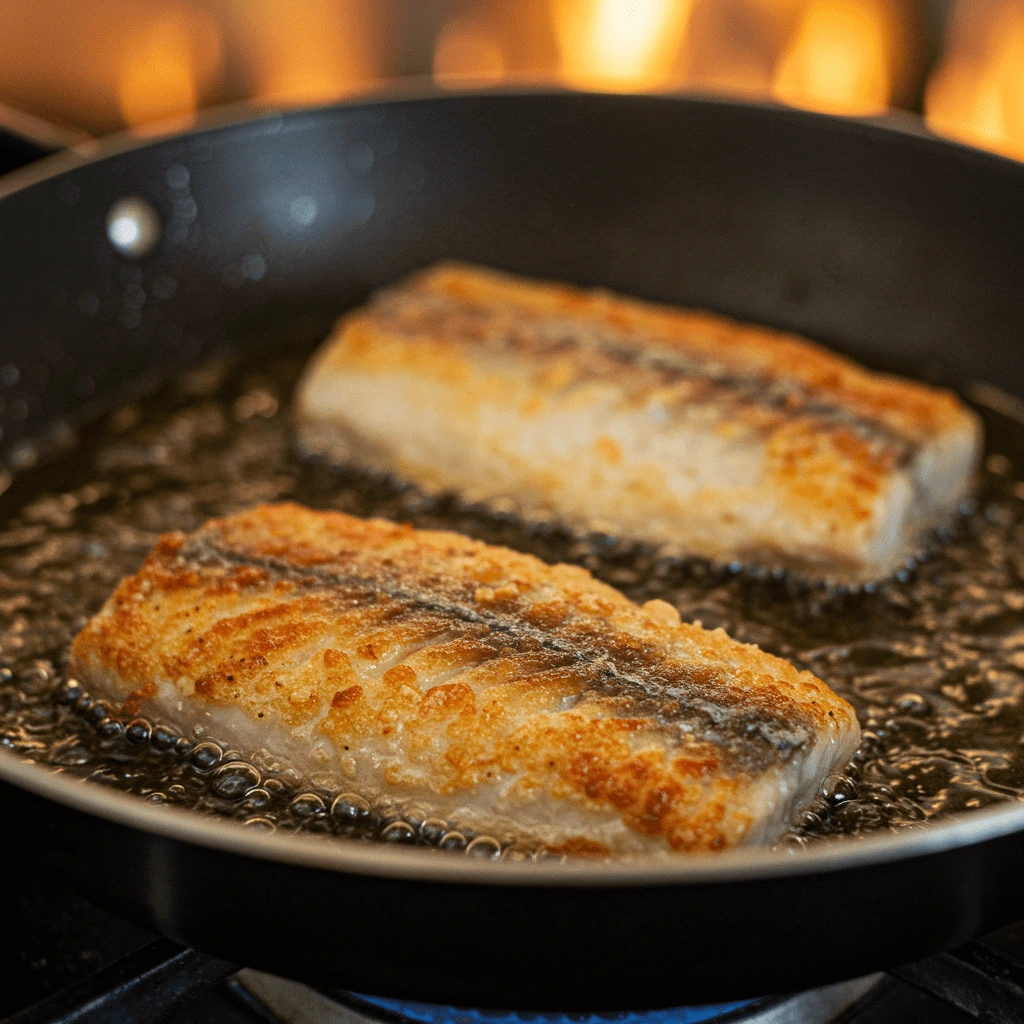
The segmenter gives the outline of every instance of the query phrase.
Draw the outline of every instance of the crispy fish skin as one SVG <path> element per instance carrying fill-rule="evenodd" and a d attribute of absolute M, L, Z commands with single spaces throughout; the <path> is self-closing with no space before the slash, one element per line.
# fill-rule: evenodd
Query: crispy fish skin
<path fill-rule="evenodd" d="M 481 828 L 524 830 L 557 849 L 580 852 L 711 851 L 777 837 L 829 772 L 846 763 L 860 740 L 854 710 L 815 676 L 718 631 L 682 623 L 674 608 L 660 600 L 638 606 L 579 567 L 558 565 L 460 536 L 278 503 L 209 522 L 192 535 L 165 534 L 139 573 L 126 579 L 73 642 L 72 670 L 91 692 L 188 730 L 197 725 L 252 752 L 263 748 L 302 771 L 335 770 L 363 793 L 412 797 L 432 811 Z"/>
<path fill-rule="evenodd" d="M 980 420 L 948 391 L 873 373 L 804 339 L 718 317 L 459 265 L 441 264 L 377 295 L 369 305 L 344 316 L 309 368 L 296 396 L 300 439 L 306 451 L 391 471 L 431 489 L 456 490 L 472 500 L 514 498 L 524 510 L 549 509 L 573 527 L 597 527 L 725 562 L 736 560 L 792 568 L 836 582 L 861 582 L 889 575 L 916 553 L 925 532 L 947 520 L 968 492 L 981 450 Z"/>

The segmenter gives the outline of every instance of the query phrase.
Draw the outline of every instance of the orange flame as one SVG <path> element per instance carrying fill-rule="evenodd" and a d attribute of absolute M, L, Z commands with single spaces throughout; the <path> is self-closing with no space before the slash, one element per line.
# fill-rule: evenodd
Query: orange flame
<path fill-rule="evenodd" d="M 714 92 L 754 97 L 770 95 L 773 73 L 781 50 L 791 34 L 801 5 L 801 0 L 697 0 L 688 26 L 685 47 L 685 71 L 687 84 Z"/>
<path fill-rule="evenodd" d="M 434 46 L 432 69 L 435 80 L 442 85 L 448 84 L 461 85 L 472 83 L 484 84 L 501 80 L 506 74 L 506 60 L 503 46 L 497 32 L 481 21 L 464 18 L 457 18 L 443 26 Z"/>
<path fill-rule="evenodd" d="M 586 88 L 632 91 L 657 88 L 668 83 L 672 76 L 673 63 L 685 33 L 691 5 L 690 0 L 553 0 L 552 14 L 561 56 L 561 71 L 567 82 Z"/>
<path fill-rule="evenodd" d="M 809 0 L 797 28 L 777 66 L 772 84 L 772 93 L 778 99 L 791 105 L 837 114 L 864 115 L 885 111 L 891 97 L 891 27 L 886 10 L 873 0 Z"/>
<path fill-rule="evenodd" d="M 947 56 L 928 81 L 925 98 L 925 112 L 928 125 L 937 132 L 1024 161 L 1024 9 L 1021 5 L 976 3 L 960 9 L 952 23 Z"/>
<path fill-rule="evenodd" d="M 128 38 L 117 84 L 119 106 L 125 122 L 134 129 L 145 132 L 150 124 L 171 119 L 189 122 L 197 112 L 201 90 L 219 73 L 222 56 L 222 40 L 218 24 L 208 13 L 196 7 L 182 4 L 167 8 L 138 35 Z"/>
<path fill-rule="evenodd" d="M 191 115 L 198 106 L 244 95 L 282 104 L 322 102 L 354 93 L 402 66 L 410 74 L 431 68 L 440 84 L 503 80 L 550 81 L 554 73 L 573 86 L 619 91 L 643 91 L 684 85 L 751 96 L 773 95 L 791 104 L 844 113 L 867 113 L 914 97 L 919 54 L 914 0 L 515 0 L 449 0 L 435 5 L 384 0 L 116 0 L 9 2 L 0 39 L 0 101 L 103 132 L 124 120 L 139 128 L 162 118 Z M 1018 152 L 1022 101 L 1016 67 L 1023 63 L 1020 20 L 1008 19 L 965 50 L 954 33 L 951 54 L 928 88 L 928 113 L 935 128 L 1008 151 Z M 1024 0 L 958 0 L 990 14 L 1001 4 L 1019 11 Z M 434 39 L 438 10 L 454 12 Z"/>
<path fill-rule="evenodd" d="M 370 84 L 381 74 L 374 50 L 374 22 L 378 11 L 373 5 L 354 0 L 304 0 L 300 3 L 282 3 L 277 0 L 233 0 L 241 47 L 251 67 L 254 96 L 260 100 L 283 105 L 302 105 L 334 100 Z"/>

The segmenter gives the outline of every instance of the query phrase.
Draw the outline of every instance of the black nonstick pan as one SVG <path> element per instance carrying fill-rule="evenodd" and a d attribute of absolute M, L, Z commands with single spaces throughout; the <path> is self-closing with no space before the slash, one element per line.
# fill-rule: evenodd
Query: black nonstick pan
<path fill-rule="evenodd" d="M 935 375 L 956 384 L 983 382 L 1024 397 L 1024 166 L 894 126 L 707 99 L 518 93 L 394 98 L 284 114 L 265 113 L 150 142 L 114 140 L 89 153 L 64 151 L 10 174 L 0 187 L 0 365 L 17 367 L 17 394 L 0 417 L 3 456 L 16 469 L 72 427 L 218 347 L 252 345 L 280 323 L 316 342 L 340 310 L 413 268 L 446 256 L 713 310 L 810 335 L 866 361 Z M 1011 802 L 909 833 L 822 844 L 797 856 L 759 849 L 654 864 L 481 862 L 427 851 L 252 831 L 64 777 L 0 749 L 4 838 L 66 876 L 88 896 L 172 938 L 226 959 L 325 985 L 451 1004 L 528 1009 L 634 1009 L 740 998 L 809 987 L 908 961 L 1024 914 L 1024 808 Z M 164 300 L 140 305 L 127 293 L 140 276 L 147 290 L 162 279 Z"/>

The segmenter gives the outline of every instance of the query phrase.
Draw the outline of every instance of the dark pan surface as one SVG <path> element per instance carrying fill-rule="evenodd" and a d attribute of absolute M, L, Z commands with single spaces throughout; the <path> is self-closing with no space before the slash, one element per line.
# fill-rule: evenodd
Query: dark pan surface
<path fill-rule="evenodd" d="M 324 330 L 339 308 L 414 266 L 447 255 L 708 308 L 806 332 L 868 360 L 1024 392 L 1019 349 L 1024 167 L 884 128 L 785 111 L 692 100 L 522 95 L 382 103 L 288 115 L 151 144 L 32 183 L 0 201 L 2 238 L 0 365 L 7 366 L 3 449 L 14 465 L 32 460 L 24 439 L 51 434 L 128 391 L 150 386 L 167 369 L 224 345 L 245 346 L 278 322 L 309 338 Z M 16 765 L 4 757 L 5 802 L 26 821 L 19 838 L 42 849 L 88 891 L 174 936 L 247 963 L 364 990 L 451 1002 L 528 1007 L 631 1007 L 760 994 L 850 975 L 962 940 L 984 925 L 1024 912 L 1008 867 L 1021 851 L 1019 809 L 968 819 L 905 842 L 885 841 L 790 861 L 758 853 L 660 869 L 555 868 L 524 876 L 511 865 L 440 865 L 412 854 L 300 850 L 283 837 L 267 844 L 114 799 Z M 128 193 L 148 199 L 164 221 L 164 240 L 147 259 L 124 261 L 105 240 L 106 211 Z"/>
<path fill-rule="evenodd" d="M 1024 367 L 1017 350 L 1024 297 L 1020 284 L 1024 168 L 1008 160 L 882 127 L 786 110 L 698 100 L 526 94 L 395 101 L 278 115 L 142 146 L 62 175 L 55 171 L 80 160 L 59 156 L 12 182 L 23 187 L 0 203 L 0 231 L 5 239 L 0 289 L 5 315 L 0 356 L 25 370 L 15 390 L 30 406 L 27 418 L 13 416 L 10 401 L 1 420 L 6 450 L 82 404 L 137 384 L 167 361 L 184 362 L 228 339 L 246 339 L 251 323 L 304 321 L 314 334 L 342 308 L 415 267 L 453 255 L 535 275 L 603 285 L 643 297 L 699 306 L 807 334 L 866 359 L 941 369 L 951 379 L 982 378 L 1018 393 L 1024 391 Z M 146 198 L 164 219 L 164 241 L 138 264 L 121 258 L 105 238 L 104 222 L 114 202 L 127 194 Z M 303 196 L 317 203 L 311 224 L 297 223 L 291 206 Z M 135 326 L 131 291 L 140 272 L 148 296 Z M 162 275 L 175 281 L 171 298 L 160 299 L 152 287 Z"/>

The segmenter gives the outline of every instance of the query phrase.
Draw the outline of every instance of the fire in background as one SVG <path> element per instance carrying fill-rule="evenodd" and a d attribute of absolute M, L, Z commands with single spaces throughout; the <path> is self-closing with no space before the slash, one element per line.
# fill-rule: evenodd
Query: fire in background
<path fill-rule="evenodd" d="M 956 8 L 950 23 L 946 48 L 943 58 L 929 79 L 925 96 L 925 114 L 930 127 L 938 132 L 1024 161 L 1024 2 L 1000 2 L 996 0 L 971 0 Z"/>
<path fill-rule="evenodd" d="M 440 85 L 462 88 L 513 82 L 559 82 L 576 88 L 612 91 L 700 91 L 763 98 L 835 114 L 871 114 L 923 102 L 928 123 L 938 131 L 1024 160 L 1024 0 L 956 0 L 943 40 L 931 40 L 938 0 L 462 0 L 36 0 L 0 0 L 6 30 L 0 37 L 0 102 L 99 133 L 126 126 L 142 133 L 170 123 L 186 123 L 207 105 L 242 99 L 280 105 L 323 102 L 358 93 L 400 77 L 431 75 Z M 929 49 L 942 51 L 930 73 L 924 68 Z"/>

